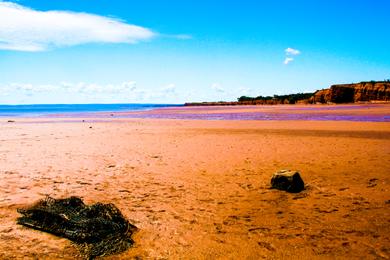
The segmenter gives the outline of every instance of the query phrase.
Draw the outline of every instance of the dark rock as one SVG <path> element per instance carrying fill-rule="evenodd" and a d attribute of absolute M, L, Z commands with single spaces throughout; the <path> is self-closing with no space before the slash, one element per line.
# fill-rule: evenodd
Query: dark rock
<path fill-rule="evenodd" d="M 271 181 L 271 187 L 276 189 L 283 190 L 289 192 L 296 193 L 302 191 L 304 188 L 304 183 L 299 173 L 299 172 L 287 170 L 282 170 L 273 174 Z"/>
<path fill-rule="evenodd" d="M 6 122 L 11 123 L 16 122 L 13 120 L 9 120 Z"/>
<path fill-rule="evenodd" d="M 367 187 L 370 188 L 377 186 L 378 179 L 377 178 L 373 178 L 369 180 L 368 183 Z"/>

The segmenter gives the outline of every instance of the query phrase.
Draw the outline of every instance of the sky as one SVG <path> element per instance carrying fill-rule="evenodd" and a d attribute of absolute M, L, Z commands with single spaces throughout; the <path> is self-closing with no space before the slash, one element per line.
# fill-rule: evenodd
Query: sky
<path fill-rule="evenodd" d="M 178 103 L 204 101 L 232 101 L 243 95 L 252 96 L 311 92 L 328 87 L 333 84 L 390 79 L 390 24 L 388 13 L 390 1 L 384 0 L 285 0 L 264 1 L 246 0 L 129 0 L 60 0 L 52 1 L 32 0 L 0 1 L 0 104 L 97 103 Z"/>

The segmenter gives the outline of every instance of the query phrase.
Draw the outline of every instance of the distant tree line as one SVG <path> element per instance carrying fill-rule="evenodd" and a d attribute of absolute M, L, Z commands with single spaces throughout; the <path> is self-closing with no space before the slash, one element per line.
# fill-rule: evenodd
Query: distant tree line
<path fill-rule="evenodd" d="M 279 103 L 283 103 L 294 104 L 301 100 L 306 100 L 312 97 L 314 93 L 299 93 L 295 94 L 282 95 L 264 96 L 260 96 L 254 97 L 242 96 L 238 98 L 238 102 L 252 102 L 261 101 L 265 102 L 270 101 L 275 101 Z"/>
<path fill-rule="evenodd" d="M 369 81 L 362 81 L 359 83 L 373 83 L 371 84 L 380 83 L 389 83 L 390 81 L 390 79 L 385 79 L 382 81 L 377 81 L 373 80 Z M 350 84 L 354 84 L 356 83 L 352 83 Z"/>

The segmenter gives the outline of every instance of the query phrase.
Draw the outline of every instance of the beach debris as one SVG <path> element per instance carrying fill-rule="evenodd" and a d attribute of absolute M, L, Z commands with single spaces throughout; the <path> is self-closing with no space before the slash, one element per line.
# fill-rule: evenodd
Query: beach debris
<path fill-rule="evenodd" d="M 260 246 L 267 249 L 267 250 L 272 251 L 276 251 L 275 246 L 274 248 L 273 244 L 267 242 L 261 241 L 259 241 L 258 244 Z"/>
<path fill-rule="evenodd" d="M 6 122 L 10 123 L 14 123 L 16 121 L 13 120 L 9 120 Z"/>
<path fill-rule="evenodd" d="M 138 229 L 127 220 L 126 220 L 117 207 L 113 204 L 108 204 L 98 203 L 91 205 L 85 205 L 81 198 L 73 196 L 69 198 L 61 199 L 55 199 L 48 196 L 29 207 L 21 208 L 17 210 L 22 216 L 17 219 L 17 223 L 24 226 L 38 230 L 47 232 L 71 240 L 79 250 L 82 257 L 89 259 L 93 259 L 98 256 L 103 256 L 115 254 L 125 251 L 135 243 L 130 236 Z"/>
<path fill-rule="evenodd" d="M 367 188 L 371 188 L 377 186 L 378 179 L 376 178 L 371 178 L 373 179 L 369 179 L 368 183 Z"/>
<path fill-rule="evenodd" d="M 304 188 L 304 183 L 301 177 L 299 172 L 295 171 L 287 170 L 281 170 L 273 174 L 271 181 L 271 188 L 274 188 L 279 190 L 283 190 L 288 192 L 295 193 L 302 191 Z"/>

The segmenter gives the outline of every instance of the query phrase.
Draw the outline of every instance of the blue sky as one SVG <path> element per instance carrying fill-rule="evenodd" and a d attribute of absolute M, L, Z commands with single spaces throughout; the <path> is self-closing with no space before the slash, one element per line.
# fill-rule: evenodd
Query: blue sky
<path fill-rule="evenodd" d="M 0 1 L 0 104 L 45 103 L 180 103 L 188 101 L 206 101 L 233 100 L 242 95 L 267 95 L 314 91 L 338 83 L 348 83 L 369 80 L 381 80 L 390 78 L 390 24 L 388 20 L 389 0 L 370 0 L 340 1 L 333 0 L 259 1 L 250 0 L 232 1 L 227 0 L 169 1 L 152 0 L 132 1 L 102 0 L 98 2 L 87 0 L 61 0 L 53 1 L 31 0 Z"/>

